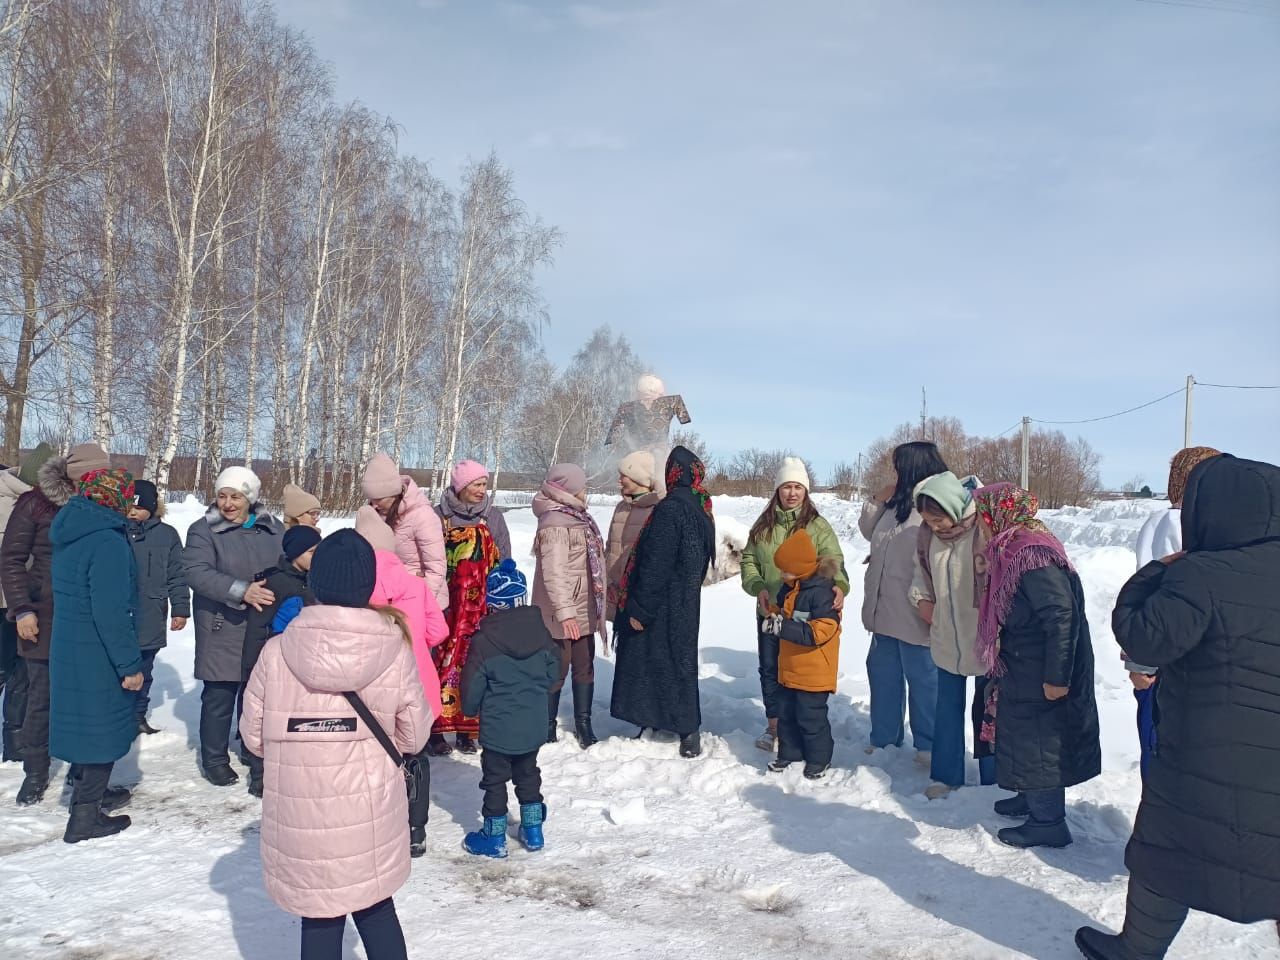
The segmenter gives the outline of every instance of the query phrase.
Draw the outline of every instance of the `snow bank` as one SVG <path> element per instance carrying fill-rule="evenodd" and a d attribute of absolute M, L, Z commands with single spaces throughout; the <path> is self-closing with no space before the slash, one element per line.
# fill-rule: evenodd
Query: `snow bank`
<path fill-rule="evenodd" d="M 479 822 L 478 758 L 455 755 L 434 762 L 429 850 L 396 900 L 414 956 L 477 960 L 503 954 L 533 960 L 610 952 L 619 957 L 773 958 L 910 960 L 1031 957 L 1040 960 L 1074 960 L 1073 931 L 1086 921 L 1119 926 L 1126 882 L 1122 854 L 1140 792 L 1131 694 L 1108 621 L 1115 594 L 1135 567 L 1130 542 L 1151 504 L 1108 504 L 1086 510 L 1052 511 L 1045 518 L 1064 538 L 1084 582 L 1098 665 L 1097 690 L 1103 725 L 1104 775 L 1067 795 L 1076 845 L 1063 851 L 1021 852 L 997 844 L 991 803 L 1004 793 L 974 785 L 935 803 L 921 796 L 928 777 L 906 748 L 863 754 L 869 726 L 864 665 L 868 639 L 853 617 L 846 626 L 838 693 L 831 699 L 836 768 L 825 783 L 763 773 L 767 757 L 752 744 L 762 725 L 752 603 L 733 579 L 705 589 L 700 664 L 705 754 L 696 761 L 681 760 L 671 737 L 631 738 L 635 730 L 607 717 L 613 665 L 599 659 L 595 727 L 605 741 L 584 753 L 567 736 L 540 755 L 548 807 L 547 850 L 534 856 L 516 848 L 506 863 L 479 862 L 460 851 L 461 835 Z M 61 764 L 48 800 L 36 809 L 7 808 L 0 820 L 0 878 L 7 908 L 0 911 L 0 956 L 35 960 L 246 957 L 264 960 L 297 955 L 298 921 L 278 911 L 261 892 L 257 803 L 240 789 L 218 790 L 200 780 L 193 751 L 199 714 L 199 685 L 193 678 L 191 629 L 175 636 L 156 664 L 153 721 L 163 732 L 143 739 L 118 767 L 117 782 L 138 783 L 131 830 L 115 838 L 72 847 L 62 844 Z M 1280 958 L 1273 926 L 1239 927 L 1198 914 L 1189 921 L 1170 958 Z M 859 504 L 817 498 L 843 540 L 855 578 L 849 609 L 861 604 L 859 565 L 867 546 L 855 532 Z M 723 533 L 751 524 L 765 504 L 763 500 L 719 498 L 716 509 Z M 527 565 L 535 527 L 527 508 L 508 513 L 517 560 Z M 192 499 L 170 505 L 169 522 L 183 532 L 204 510 Z M 22 777 L 15 764 L 0 767 L 0 790 L 12 797 Z M 592 501 L 597 521 L 607 522 L 613 503 Z M 363 956 L 351 929 L 346 956 Z M 326 533 L 352 521 L 325 518 Z"/>

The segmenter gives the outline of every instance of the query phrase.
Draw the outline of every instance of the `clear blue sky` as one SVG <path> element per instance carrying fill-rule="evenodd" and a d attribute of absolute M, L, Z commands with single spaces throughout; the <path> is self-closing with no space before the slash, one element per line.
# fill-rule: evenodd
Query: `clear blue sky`
<path fill-rule="evenodd" d="M 338 94 L 389 114 L 402 126 L 401 145 L 453 182 L 468 157 L 498 151 L 531 210 L 563 229 L 566 241 L 542 281 L 551 316 L 547 352 L 562 363 L 599 323 L 621 329 L 690 407 L 697 429 L 716 451 L 791 445 L 823 470 L 919 412 L 922 385 L 933 413 L 959 416 L 971 432 L 998 433 L 1021 418 L 1072 419 L 1112 413 L 1177 389 L 1187 374 L 1216 383 L 1280 384 L 1280 0 L 599 0 L 589 3 L 464 0 L 276 0 L 283 19 L 307 32 L 335 70 Z M 1182 444 L 1181 397 L 1129 416 L 1078 428 L 1104 455 L 1104 479 L 1115 485 L 1138 473 L 1162 489 L 1169 455 Z M 1199 389 L 1193 440 L 1257 458 L 1280 460 L 1280 393 Z"/>

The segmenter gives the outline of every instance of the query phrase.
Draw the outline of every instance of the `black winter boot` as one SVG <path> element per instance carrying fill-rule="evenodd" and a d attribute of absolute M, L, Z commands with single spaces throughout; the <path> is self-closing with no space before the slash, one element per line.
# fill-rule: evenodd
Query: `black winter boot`
<path fill-rule="evenodd" d="M 469 734 L 459 733 L 455 739 L 456 748 L 459 753 L 471 755 L 478 753 L 478 748 L 475 741 Z"/>
<path fill-rule="evenodd" d="M 549 693 L 548 710 L 548 723 L 547 744 L 558 742 L 558 734 L 557 723 L 561 694 L 562 690 L 556 690 Z"/>
<path fill-rule="evenodd" d="M 104 813 L 96 803 L 73 805 L 64 836 L 64 842 L 73 843 L 110 836 L 122 832 L 132 824 L 128 816 L 110 816 Z"/>
<path fill-rule="evenodd" d="M 1000 829 L 997 834 L 999 841 L 1009 846 L 1024 848 L 1040 847 L 1061 848 L 1068 846 L 1074 841 L 1065 819 L 1050 823 L 1040 823 L 1029 819 L 1023 826 Z"/>
<path fill-rule="evenodd" d="M 215 766 L 204 771 L 204 778 L 214 786 L 223 787 L 231 786 L 239 782 L 239 776 L 228 763 Z"/>
<path fill-rule="evenodd" d="M 410 837 L 410 852 L 411 858 L 417 858 L 422 857 L 425 853 L 425 827 L 419 826 L 411 826 Z"/>
<path fill-rule="evenodd" d="M 1134 953 L 1126 945 L 1121 936 L 1107 934 L 1092 927 L 1082 927 L 1077 930 L 1075 937 L 1076 946 L 1087 960 L 1148 960 L 1145 956 Z"/>
<path fill-rule="evenodd" d="M 150 724 L 145 716 L 138 717 L 138 731 L 139 735 L 152 735 L 160 733 L 159 729 L 154 727 Z"/>
<path fill-rule="evenodd" d="M 21 727 L 17 728 L 4 728 L 3 733 L 3 749 L 2 756 L 3 762 L 21 762 L 23 758 L 20 743 Z"/>
<path fill-rule="evenodd" d="M 592 707 L 594 691 L 594 683 L 575 683 L 572 687 L 572 692 L 574 705 L 575 727 L 576 736 L 581 748 L 585 750 L 599 742 L 592 729 Z"/>
<path fill-rule="evenodd" d="M 1015 819 L 1024 819 L 1030 817 L 1030 809 L 1024 794 L 1019 793 L 1014 796 L 997 801 L 993 808 L 995 813 L 1003 817 Z"/>
<path fill-rule="evenodd" d="M 692 733 L 681 737 L 679 751 L 681 757 L 690 759 L 699 756 L 701 752 L 700 735 L 697 730 Z"/>
<path fill-rule="evenodd" d="M 30 806 L 42 802 L 49 785 L 49 779 L 47 773 L 43 776 L 32 774 L 28 774 L 21 785 L 17 795 L 16 801 L 19 806 Z"/>
<path fill-rule="evenodd" d="M 131 791 L 123 787 L 107 787 L 99 803 L 99 808 L 104 812 L 108 813 L 126 806 L 132 799 Z"/>

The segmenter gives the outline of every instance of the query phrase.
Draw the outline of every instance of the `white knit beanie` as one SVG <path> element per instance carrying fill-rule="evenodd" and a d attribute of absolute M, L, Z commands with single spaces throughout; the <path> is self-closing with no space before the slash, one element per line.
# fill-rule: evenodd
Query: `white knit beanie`
<path fill-rule="evenodd" d="M 225 469 L 216 477 L 214 488 L 215 495 L 219 490 L 230 489 L 243 494 L 251 505 L 256 504 L 259 498 L 261 487 L 261 482 L 257 475 L 250 469 L 240 466 L 233 466 Z"/>
<path fill-rule="evenodd" d="M 648 489 L 655 489 L 655 460 L 653 454 L 647 451 L 637 451 L 627 455 L 621 460 L 618 468 L 620 474 L 627 477 L 639 485 Z"/>
<path fill-rule="evenodd" d="M 804 461 L 796 457 L 785 457 L 780 466 L 775 479 L 775 490 L 787 483 L 799 483 L 808 492 L 811 488 L 810 478 Z"/>

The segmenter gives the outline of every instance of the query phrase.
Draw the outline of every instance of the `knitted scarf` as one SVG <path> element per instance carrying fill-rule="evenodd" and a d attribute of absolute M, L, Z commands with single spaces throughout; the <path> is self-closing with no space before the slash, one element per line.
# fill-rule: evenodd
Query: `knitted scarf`
<path fill-rule="evenodd" d="M 993 535 L 985 550 L 986 572 L 975 571 L 984 581 L 980 606 L 977 653 L 991 676 L 1001 676 L 1005 670 L 999 656 L 999 639 L 1001 627 L 1007 618 L 1022 577 L 1029 572 L 1051 566 L 1073 570 L 1062 544 L 1036 516 L 1039 502 L 1035 495 L 1009 482 L 981 487 L 974 494 L 978 519 Z"/>
<path fill-rule="evenodd" d="M 605 552 L 604 542 L 598 526 L 589 513 L 585 505 L 580 507 L 571 506 L 556 499 L 550 511 L 563 513 L 574 519 L 577 523 L 585 528 L 588 566 L 591 583 L 592 601 L 597 628 L 603 631 L 605 622 L 606 585 Z"/>
<path fill-rule="evenodd" d="M 441 496 L 441 511 L 447 519 L 457 519 L 465 523 L 469 522 L 474 523 L 487 519 L 493 499 L 487 495 L 479 504 L 464 502 L 451 487 L 446 487 Z"/>
<path fill-rule="evenodd" d="M 714 565 L 715 551 L 715 528 L 712 498 L 705 487 L 705 467 L 698 457 L 683 446 L 677 446 L 670 454 L 666 466 L 667 500 L 683 501 L 692 505 L 703 519 L 702 530 L 704 545 L 710 563 Z M 646 520 L 620 579 L 616 609 L 621 616 L 625 608 L 638 558 L 640 545 L 657 510 L 656 508 Z"/>

